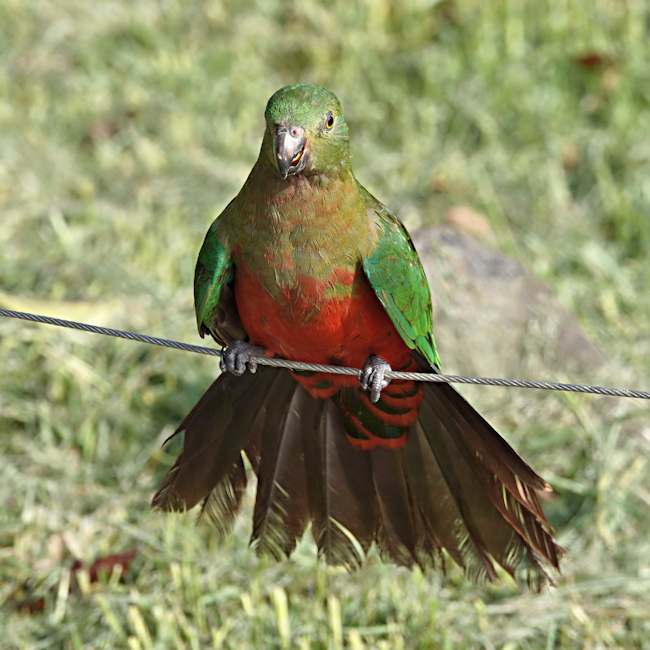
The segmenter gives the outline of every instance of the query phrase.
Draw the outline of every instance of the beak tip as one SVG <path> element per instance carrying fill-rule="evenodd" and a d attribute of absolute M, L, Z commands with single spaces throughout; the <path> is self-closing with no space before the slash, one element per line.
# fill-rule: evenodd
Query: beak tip
<path fill-rule="evenodd" d="M 301 127 L 288 127 L 281 125 L 276 125 L 274 129 L 273 146 L 277 168 L 282 179 L 286 180 L 289 175 L 296 173 L 304 167 L 304 160 L 299 165 L 299 162 L 302 158 L 303 149 L 305 145 L 305 140 L 304 129 Z"/>

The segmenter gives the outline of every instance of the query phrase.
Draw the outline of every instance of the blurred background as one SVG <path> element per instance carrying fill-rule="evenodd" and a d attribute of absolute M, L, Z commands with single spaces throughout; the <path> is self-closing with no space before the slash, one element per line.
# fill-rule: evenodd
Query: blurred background
<path fill-rule="evenodd" d="M 191 297 L 194 263 L 208 225 L 238 191 L 256 159 L 263 131 L 264 103 L 277 88 L 297 81 L 320 84 L 339 94 L 350 126 L 354 169 L 360 181 L 397 213 L 425 244 L 453 227 L 468 249 L 510 265 L 544 298 L 538 311 L 564 313 L 585 353 L 570 367 L 543 353 L 558 332 L 529 326 L 515 360 L 505 363 L 514 345 L 499 311 L 489 335 L 491 353 L 461 345 L 456 329 L 482 330 L 481 319 L 449 321 L 455 304 L 476 304 L 468 287 L 431 280 L 439 318 L 444 370 L 650 389 L 650 45 L 650 10 L 645 0 L 330 0 L 137 0 L 4 0 L 0 8 L 0 306 L 197 342 Z M 289 562 L 260 561 L 249 547 L 251 495 L 231 537 L 221 541 L 213 529 L 193 526 L 194 515 L 168 516 L 149 512 L 149 501 L 177 449 L 160 446 L 218 372 L 215 359 L 0 318 L 0 648 L 433 648 L 572 648 L 647 647 L 650 643 L 650 434 L 647 402 L 490 388 L 465 391 L 556 491 L 545 507 L 567 554 L 557 588 L 535 596 L 507 577 L 495 584 L 474 586 L 451 564 L 445 576 L 385 566 L 373 555 L 357 574 L 321 566 L 308 534 Z M 501 304 L 502 291 L 487 284 L 480 304 Z M 454 270 L 453 251 L 440 252 Z M 436 268 L 435 249 L 426 269 Z"/>

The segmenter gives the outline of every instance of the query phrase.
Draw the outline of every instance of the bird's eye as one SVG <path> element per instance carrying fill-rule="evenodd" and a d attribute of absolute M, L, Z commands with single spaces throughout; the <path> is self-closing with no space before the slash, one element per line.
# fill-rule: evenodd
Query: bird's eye
<path fill-rule="evenodd" d="M 331 130 L 334 124 L 334 117 L 331 111 L 329 111 L 326 116 L 325 125 L 327 130 Z"/>

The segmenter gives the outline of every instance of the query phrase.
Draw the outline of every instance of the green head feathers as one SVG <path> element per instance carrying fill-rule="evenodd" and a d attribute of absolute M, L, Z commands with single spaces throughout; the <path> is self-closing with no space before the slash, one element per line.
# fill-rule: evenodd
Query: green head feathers
<path fill-rule="evenodd" d="M 318 86 L 296 84 L 279 89 L 268 101 L 265 114 L 267 125 L 263 149 L 271 158 L 280 175 L 285 178 L 289 175 L 301 174 L 310 175 L 315 174 L 336 175 L 349 168 L 349 150 L 348 127 L 343 117 L 339 100 L 334 94 Z"/>

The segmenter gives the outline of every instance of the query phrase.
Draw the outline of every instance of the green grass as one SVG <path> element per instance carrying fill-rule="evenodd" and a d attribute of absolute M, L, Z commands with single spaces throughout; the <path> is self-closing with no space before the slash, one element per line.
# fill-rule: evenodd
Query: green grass
<path fill-rule="evenodd" d="M 0 6 L 0 305 L 196 342 L 191 295 L 194 262 L 208 224 L 238 190 L 258 154 L 266 99 L 280 86 L 297 81 L 318 83 L 338 92 L 351 127 L 354 168 L 360 181 L 402 216 L 410 228 L 436 222 L 450 205 L 469 204 L 488 215 L 501 249 L 522 262 L 554 291 L 611 359 L 606 383 L 642 388 L 650 386 L 650 117 L 650 15 L 644 1 L 390 1 L 105 1 L 5 0 Z M 547 509 L 569 554 L 558 587 L 537 597 L 507 580 L 490 586 L 473 586 L 452 566 L 445 577 L 384 566 L 374 557 L 355 575 L 317 565 L 312 541 L 305 539 L 291 561 L 276 564 L 256 558 L 248 546 L 250 502 L 232 537 L 219 543 L 213 530 L 192 526 L 193 517 L 150 514 L 147 502 L 174 455 L 160 446 L 217 372 L 213 359 L 0 319 L 0 648 L 312 647 L 317 648 L 571 648 L 644 647 L 650 643 L 650 447 L 645 404 L 519 393 L 480 393 L 480 405 L 559 492 Z M 68 593 L 70 564 L 136 547 L 138 553 L 123 584 L 115 576 Z M 44 598 L 44 609 L 30 614 L 15 610 L 16 599 Z M 603 64 L 588 68 L 575 60 L 597 52 Z"/>

